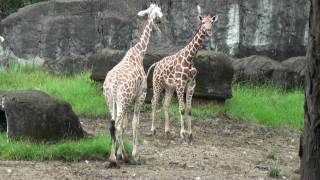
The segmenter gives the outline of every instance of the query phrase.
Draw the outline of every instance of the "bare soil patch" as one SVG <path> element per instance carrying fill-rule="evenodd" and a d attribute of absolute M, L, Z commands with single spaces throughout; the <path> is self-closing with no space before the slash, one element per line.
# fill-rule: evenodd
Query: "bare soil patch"
<path fill-rule="evenodd" d="M 156 137 L 149 136 L 151 123 L 150 114 L 142 114 L 140 122 L 140 153 L 143 160 L 142 165 L 134 165 L 122 164 L 120 169 L 107 169 L 108 161 L 90 161 L 72 162 L 50 161 L 41 162 L 29 161 L 8 161 L 0 160 L 0 179 L 101 179 L 211 179 L 261 179 L 271 179 L 268 175 L 268 167 L 273 164 L 278 164 L 281 170 L 281 178 L 292 179 L 299 179 L 299 174 L 295 173 L 299 167 L 298 149 L 299 131 L 288 129 L 273 129 L 267 128 L 244 121 L 242 122 L 224 117 L 213 119 L 196 119 L 193 124 L 194 140 L 193 146 L 187 145 L 181 142 L 179 135 L 180 126 L 177 120 L 172 121 L 172 139 L 167 139 L 164 130 L 164 121 L 159 119 Z M 103 119 L 91 120 L 93 119 L 81 119 L 84 129 L 91 133 L 96 133 L 100 132 L 105 133 L 108 129 L 109 122 Z M 268 155 L 271 149 L 275 149 L 280 152 L 273 159 L 269 159 Z M 131 139 L 131 122 L 130 120 L 126 136 Z"/>

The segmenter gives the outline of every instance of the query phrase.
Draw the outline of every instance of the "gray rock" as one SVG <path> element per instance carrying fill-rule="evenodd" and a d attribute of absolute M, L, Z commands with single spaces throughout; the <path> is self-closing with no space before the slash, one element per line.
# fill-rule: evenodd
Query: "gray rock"
<path fill-rule="evenodd" d="M 108 71 L 109 71 L 119 62 L 120 62 L 125 55 L 126 51 L 120 50 L 116 50 L 105 48 L 106 49 L 101 49 L 96 53 L 89 57 L 90 60 L 92 64 L 92 68 L 91 79 L 97 81 L 102 82 L 104 81 Z"/>
<path fill-rule="evenodd" d="M 89 0 L 53 0 L 24 7 L 17 12 L 7 17 L 1 21 L 0 31 L 7 40 L 10 48 L 17 56 L 25 58 L 35 56 L 39 56 L 45 59 L 48 66 L 59 72 L 61 68 L 71 68 L 73 73 L 76 69 L 84 68 L 90 66 L 90 62 L 87 58 L 87 53 L 94 53 L 103 48 L 126 50 L 136 41 L 140 34 L 144 18 L 138 18 L 136 15 L 138 11 L 147 7 L 146 2 L 141 0 Z M 164 14 L 163 23 L 159 26 L 162 32 L 161 34 L 156 33 L 152 35 L 148 49 L 149 53 L 162 52 L 171 53 L 182 47 L 189 41 L 199 25 L 197 18 L 197 2 L 202 8 L 203 14 L 219 14 L 219 20 L 214 26 L 214 36 L 205 40 L 202 45 L 204 49 L 213 49 L 237 57 L 245 57 L 254 54 L 265 55 L 274 59 L 280 60 L 299 55 L 304 55 L 307 43 L 309 1 L 301 0 L 276 1 L 266 0 L 229 1 L 221 0 L 179 1 L 165 0 L 160 3 Z M 70 61 L 78 65 L 71 67 Z M 67 63 L 61 62 L 66 59 Z"/>
<path fill-rule="evenodd" d="M 306 56 L 300 56 L 298 57 L 293 57 L 286 60 L 282 62 L 282 66 L 283 65 L 290 70 L 294 72 L 299 76 L 298 78 L 302 80 L 304 79 L 305 72 L 306 68 L 306 64 L 307 58 Z"/>
<path fill-rule="evenodd" d="M 210 99 L 219 100 L 223 101 L 232 97 L 232 83 L 234 71 L 229 57 L 222 53 L 216 53 L 209 51 L 200 51 L 197 55 L 195 61 L 195 66 L 198 70 L 198 74 L 196 78 L 197 83 L 195 93 L 195 97 Z"/>
<path fill-rule="evenodd" d="M 236 82 L 241 82 L 245 81 L 252 82 L 260 82 L 267 81 L 272 79 L 273 72 L 276 70 L 282 70 L 286 68 L 280 63 L 267 57 L 263 56 L 254 55 L 252 56 L 240 59 L 236 59 L 232 60 L 232 64 L 235 71 L 235 77 L 234 77 Z"/>
<path fill-rule="evenodd" d="M 275 70 L 272 77 L 273 82 L 288 89 L 296 88 L 300 88 L 304 86 L 304 81 L 305 75 L 304 77 L 306 65 L 306 58 L 305 56 L 301 56 L 299 57 L 293 57 L 286 60 L 281 63 L 285 68 L 283 69 Z"/>
<path fill-rule="evenodd" d="M 43 92 L 39 91 L 25 90 L 27 91 L 20 91 L 0 92 L 0 99 L 2 100 L 0 110 L 0 130 L 7 131 L 8 136 L 11 138 L 25 138 L 36 141 L 55 141 L 67 138 L 71 138 L 75 139 L 84 137 L 85 133 L 82 128 L 77 116 L 74 113 L 70 104 L 56 99 Z"/>
<path fill-rule="evenodd" d="M 195 93 L 195 97 L 209 99 L 224 100 L 232 97 L 232 93 L 231 86 L 233 75 L 233 70 L 230 59 L 225 55 L 221 53 L 215 53 L 208 51 L 200 51 L 197 55 L 195 59 L 195 65 L 199 72 L 197 76 L 197 84 Z M 107 72 L 113 68 L 124 56 L 126 52 L 125 51 L 106 49 L 102 49 L 93 55 L 89 58 L 93 65 L 91 78 L 96 81 L 103 82 L 106 76 Z M 146 72 L 151 64 L 158 61 L 169 54 L 156 54 L 146 53 L 144 60 L 144 67 Z M 152 96 L 152 71 L 148 78 L 148 91 L 146 101 L 150 101 Z"/>

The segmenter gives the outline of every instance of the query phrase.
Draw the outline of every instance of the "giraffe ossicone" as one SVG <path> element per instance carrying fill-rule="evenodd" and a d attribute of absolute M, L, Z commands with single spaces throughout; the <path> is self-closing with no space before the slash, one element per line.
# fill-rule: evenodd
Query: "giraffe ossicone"
<path fill-rule="evenodd" d="M 143 67 L 143 60 L 152 30 L 155 25 L 159 23 L 163 15 L 159 6 L 153 3 L 151 3 L 149 8 L 138 13 L 139 16 L 143 16 L 148 15 L 148 19 L 138 42 L 129 49 L 121 61 L 107 73 L 103 86 L 103 91 L 111 116 L 110 132 L 112 139 L 112 146 L 109 159 L 110 163 L 110 167 L 118 167 L 117 159 L 120 158 L 126 162 L 129 162 L 128 156 L 124 149 L 123 138 L 123 134 L 127 125 L 127 115 L 129 106 L 135 99 L 134 113 L 132 122 L 133 136 L 133 144 L 132 157 L 134 162 L 139 161 L 138 152 L 138 133 L 137 129 L 139 124 L 140 109 L 145 99 L 147 85 L 146 78 L 146 74 Z M 116 150 L 116 143 L 118 143 L 118 150 Z"/>
<path fill-rule="evenodd" d="M 217 16 L 201 16 L 200 14 L 201 23 L 199 28 L 190 42 L 185 47 L 174 54 L 163 58 L 149 67 L 147 74 L 147 77 L 154 66 L 153 79 L 152 117 L 152 123 L 151 130 L 154 135 L 156 131 L 156 116 L 158 103 L 160 96 L 160 94 L 164 89 L 165 93 L 163 101 L 163 106 L 165 117 L 165 133 L 169 135 L 170 133 L 170 125 L 168 108 L 174 91 L 177 93 L 179 104 L 181 128 L 180 135 L 184 140 L 191 144 L 192 142 L 191 114 L 192 106 L 192 98 L 196 84 L 195 78 L 198 72 L 194 65 L 194 58 L 197 53 L 201 43 L 205 36 L 211 36 L 213 23 L 217 21 Z M 187 116 L 187 129 L 186 131 L 184 117 Z M 198 5 L 199 14 L 201 11 Z M 187 97 L 183 97 L 185 93 Z"/>

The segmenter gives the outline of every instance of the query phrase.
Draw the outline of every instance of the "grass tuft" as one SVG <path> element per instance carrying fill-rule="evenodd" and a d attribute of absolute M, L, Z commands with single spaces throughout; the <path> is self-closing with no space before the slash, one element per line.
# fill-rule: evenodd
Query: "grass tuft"
<path fill-rule="evenodd" d="M 269 159 L 274 159 L 275 160 L 277 155 L 281 152 L 277 149 L 271 148 L 273 149 L 270 149 L 268 154 L 267 157 Z"/>
<path fill-rule="evenodd" d="M 281 170 L 279 166 L 277 165 L 271 165 L 269 168 L 269 176 L 273 178 L 279 178 L 280 176 Z"/>

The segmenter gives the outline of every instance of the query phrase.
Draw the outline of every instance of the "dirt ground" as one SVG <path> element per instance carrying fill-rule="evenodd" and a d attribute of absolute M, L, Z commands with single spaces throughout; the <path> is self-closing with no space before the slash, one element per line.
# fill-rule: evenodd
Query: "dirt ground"
<path fill-rule="evenodd" d="M 71 180 L 75 179 L 79 180 L 90 179 L 194 179 L 199 180 L 206 179 L 210 180 L 249 179 L 255 179 L 259 180 L 270 179 L 268 175 L 268 167 L 273 164 L 278 164 L 281 170 L 281 179 L 299 179 L 299 174 L 296 173 L 299 167 L 298 148 L 299 131 L 287 129 L 271 129 L 263 127 L 247 122 L 241 122 L 223 117 L 212 119 L 198 119 L 193 122 L 194 142 L 192 146 L 181 143 L 179 136 L 179 123 L 176 119 L 172 124 L 172 133 L 173 139 L 168 140 L 164 133 L 164 120 L 158 122 L 158 129 L 156 137 L 149 136 L 151 123 L 149 114 L 142 114 L 140 125 L 140 151 L 143 162 L 142 165 L 135 165 L 121 164 L 121 169 L 107 169 L 108 161 L 88 161 L 74 162 L 48 161 L 44 162 L 24 161 L 4 161 L 0 160 L 0 179 L 6 180 L 17 179 L 48 179 Z M 108 129 L 106 120 L 101 120 L 81 119 L 84 129 L 91 133 L 104 132 Z M 275 149 L 279 151 L 274 160 L 267 157 L 271 149 Z M 129 128 L 126 133 L 126 137 L 131 136 L 131 123 L 129 123 Z"/>

